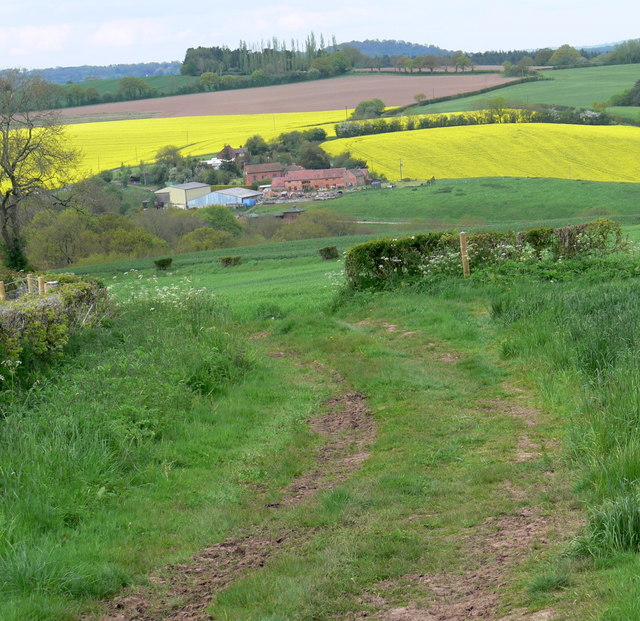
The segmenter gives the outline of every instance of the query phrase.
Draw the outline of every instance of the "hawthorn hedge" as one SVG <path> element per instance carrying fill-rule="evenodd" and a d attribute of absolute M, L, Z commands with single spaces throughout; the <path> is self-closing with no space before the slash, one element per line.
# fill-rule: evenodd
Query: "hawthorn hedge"
<path fill-rule="evenodd" d="M 439 231 L 398 238 L 388 238 L 371 241 L 352 247 L 345 255 L 345 274 L 347 285 L 355 289 L 378 289 L 396 286 L 400 281 L 417 280 L 437 274 L 456 275 L 462 276 L 459 233 L 455 230 Z M 620 225 L 610 220 L 601 218 L 592 222 L 559 228 L 537 228 L 522 232 L 477 231 L 467 236 L 470 271 L 477 270 L 488 264 L 495 264 L 510 260 L 521 261 L 560 260 L 582 255 L 605 254 L 623 249 L 625 245 Z"/>

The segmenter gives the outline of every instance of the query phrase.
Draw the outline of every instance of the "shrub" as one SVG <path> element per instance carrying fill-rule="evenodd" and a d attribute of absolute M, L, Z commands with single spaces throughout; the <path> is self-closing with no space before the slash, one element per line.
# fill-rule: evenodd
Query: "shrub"
<path fill-rule="evenodd" d="M 105 312 L 106 304 L 106 290 L 99 281 L 81 280 L 73 275 L 59 274 L 58 278 L 59 286 L 45 296 L 26 295 L 19 299 L 2 305 L 0 309 L 0 361 L 7 369 L 11 369 L 12 381 L 16 375 L 23 377 L 28 375 L 40 364 L 61 355 L 72 330 L 78 327 L 90 325 Z M 0 387 L 3 380 L 0 372 Z"/>
<path fill-rule="evenodd" d="M 242 260 L 242 256 L 224 256 L 220 258 L 221 266 L 224 267 L 228 267 L 235 266 L 240 264 Z"/>
<path fill-rule="evenodd" d="M 173 258 L 167 257 L 169 258 L 165 258 L 154 260 L 155 267 L 159 270 L 168 270 L 172 263 Z"/>
<path fill-rule="evenodd" d="M 614 221 L 604 218 L 600 218 L 592 222 L 560 228 L 554 231 L 557 242 L 558 256 L 570 258 L 579 254 L 605 253 L 620 250 L 624 246 L 621 226 Z"/>
<path fill-rule="evenodd" d="M 549 227 L 538 227 L 518 234 L 518 242 L 528 244 L 533 248 L 539 258 L 544 250 L 553 250 L 555 255 L 557 252 L 557 238 L 553 228 Z"/>
<path fill-rule="evenodd" d="M 339 255 L 338 251 L 336 246 L 328 246 L 319 249 L 319 253 L 323 260 L 328 260 L 337 259 Z"/>
<path fill-rule="evenodd" d="M 345 258 L 345 273 L 347 284 L 354 289 L 381 288 L 393 286 L 402 280 L 421 279 L 438 275 L 462 275 L 458 232 L 453 231 L 422 234 L 405 238 L 376 240 L 355 246 L 348 251 Z M 557 230 L 538 228 L 518 234 L 512 232 L 480 231 L 468 235 L 468 249 L 469 261 L 472 272 L 488 265 L 524 264 L 531 265 L 542 260 L 604 255 L 625 248 L 620 225 L 613 221 L 602 218 L 589 223 L 565 227 Z"/>

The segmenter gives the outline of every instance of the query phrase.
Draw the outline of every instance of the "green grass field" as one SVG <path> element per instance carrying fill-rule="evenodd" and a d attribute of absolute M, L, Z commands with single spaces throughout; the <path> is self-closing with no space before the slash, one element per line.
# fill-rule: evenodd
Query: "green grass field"
<path fill-rule="evenodd" d="M 441 180 L 433 186 L 403 187 L 379 190 L 365 190 L 347 195 L 322 205 L 338 212 L 352 215 L 362 220 L 409 222 L 433 228 L 489 226 L 522 230 L 544 222 L 561 225 L 601 216 L 612 217 L 631 224 L 640 216 L 640 185 L 633 183 L 606 183 L 571 180 L 510 178 L 475 179 Z"/>
<path fill-rule="evenodd" d="M 640 65 L 620 65 L 549 71 L 541 72 L 548 80 L 506 87 L 490 93 L 471 96 L 412 109 L 416 113 L 457 112 L 485 108 L 487 100 L 500 97 L 514 103 L 559 105 L 581 108 L 591 108 L 593 103 L 607 100 L 612 96 L 630 88 L 638 79 Z M 640 108 L 624 108 L 618 107 L 611 110 L 612 113 L 637 119 Z"/>
<path fill-rule="evenodd" d="M 359 618 L 436 612 L 456 619 L 450 605 L 483 605 L 486 618 L 621 621 L 637 619 L 638 511 L 638 327 L 640 323 L 640 287 L 629 268 L 638 257 L 585 262 L 582 275 L 559 269 L 556 280 L 524 272 L 475 274 L 467 282 L 453 277 L 431 286 L 349 294 L 343 290 L 342 260 L 321 261 L 318 248 L 336 244 L 341 252 L 370 235 L 273 244 L 175 256 L 170 271 L 158 272 L 150 259 L 73 270 L 105 279 L 119 312 L 73 338 L 66 353 L 34 387 L 3 389 L 0 443 L 0 618 L 7 621 L 97 619 L 106 612 L 135 616 L 129 606 L 146 606 L 146 618 L 160 620 L 190 605 L 216 619 L 264 621 Z M 364 218 L 403 220 L 394 231 L 451 226 L 521 228 L 544 223 L 556 226 L 614 214 L 637 240 L 638 185 L 526 179 L 447 181 L 428 187 L 361 192 L 321 205 Z M 328 437 L 309 423 L 332 413 L 348 395 L 362 403 L 376 432 L 339 450 L 336 443 L 362 432 L 362 422 Z M 219 258 L 232 253 L 244 257 L 240 266 L 222 268 Z M 124 588 L 129 597 L 118 608 L 107 602 Z"/>

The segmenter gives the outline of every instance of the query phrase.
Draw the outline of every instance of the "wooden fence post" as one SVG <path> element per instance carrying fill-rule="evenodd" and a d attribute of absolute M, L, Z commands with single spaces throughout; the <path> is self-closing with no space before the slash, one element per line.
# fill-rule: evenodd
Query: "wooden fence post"
<path fill-rule="evenodd" d="M 3 281 L 0 281 L 0 302 L 5 302 L 7 301 L 6 292 L 5 286 Z"/>
<path fill-rule="evenodd" d="M 33 275 L 34 274 L 29 273 L 28 275 L 27 273 L 27 283 L 28 293 L 30 294 L 34 293 L 35 287 L 35 279 Z"/>
<path fill-rule="evenodd" d="M 463 275 L 466 279 L 466 277 L 470 276 L 470 271 L 468 253 L 466 232 L 460 232 L 460 242 L 461 256 L 463 271 Z"/>
<path fill-rule="evenodd" d="M 43 276 L 39 276 L 37 280 L 38 282 L 38 291 L 39 295 L 44 295 L 46 291 L 46 284 L 45 279 Z"/>

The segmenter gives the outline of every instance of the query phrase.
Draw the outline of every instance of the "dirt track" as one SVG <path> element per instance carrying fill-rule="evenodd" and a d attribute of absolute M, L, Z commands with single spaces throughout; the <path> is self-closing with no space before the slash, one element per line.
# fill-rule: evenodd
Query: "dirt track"
<path fill-rule="evenodd" d="M 262 527 L 251 528 L 239 537 L 234 537 L 204 549 L 189 562 L 164 568 L 161 577 L 153 577 L 148 581 L 157 588 L 136 590 L 112 600 L 109 611 L 102 621 L 196 621 L 207 617 L 206 608 L 215 594 L 250 572 L 259 570 L 269 558 L 302 543 L 313 533 L 309 530 L 299 531 L 284 528 L 276 535 L 270 534 Z M 376 429 L 364 395 L 349 391 L 326 401 L 327 411 L 309 421 L 310 427 L 325 441 L 316 451 L 317 464 L 315 468 L 292 482 L 285 492 L 282 502 L 268 505 L 271 510 L 309 501 L 318 491 L 334 488 L 362 465 L 376 436 Z M 333 380 L 342 384 L 343 379 L 336 374 Z"/>
<path fill-rule="evenodd" d="M 76 121 L 111 120 L 118 118 L 169 117 L 242 114 L 305 112 L 354 108 L 363 100 L 381 98 L 387 106 L 399 106 L 413 103 L 416 94 L 424 94 L 427 99 L 447 96 L 474 91 L 512 81 L 497 74 L 470 75 L 440 74 L 432 75 L 362 75 L 276 86 L 167 97 L 72 108 L 61 110 L 62 116 Z"/>

